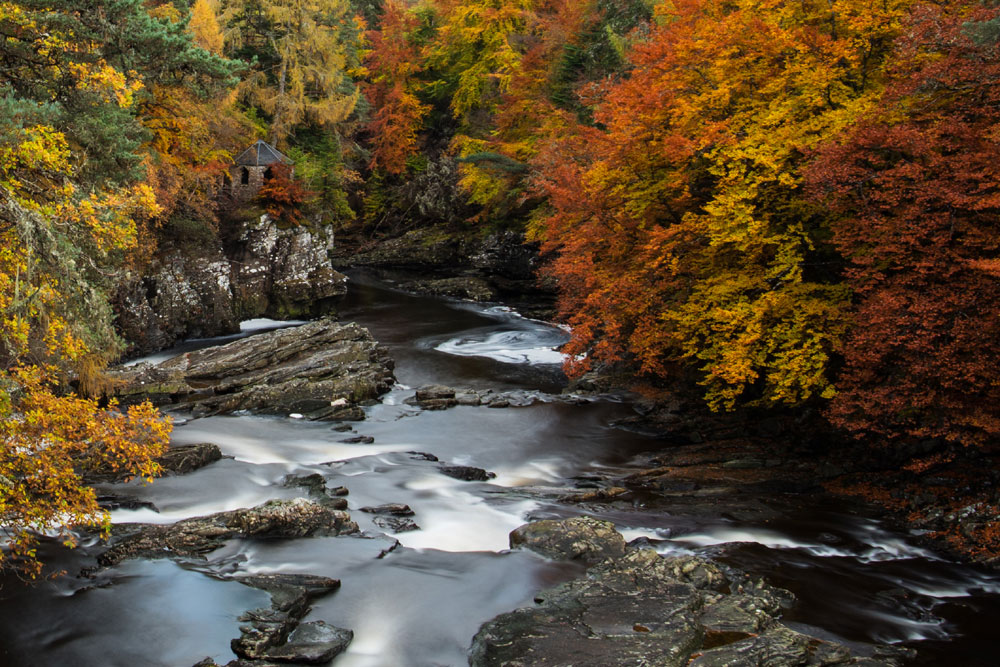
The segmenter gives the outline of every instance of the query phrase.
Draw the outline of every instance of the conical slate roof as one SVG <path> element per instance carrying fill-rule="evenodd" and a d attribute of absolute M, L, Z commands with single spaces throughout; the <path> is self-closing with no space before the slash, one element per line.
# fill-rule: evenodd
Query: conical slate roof
<path fill-rule="evenodd" d="M 292 161 L 269 144 L 263 140 L 259 140 L 252 145 L 240 154 L 234 161 L 236 165 L 245 166 L 265 166 L 280 162 L 292 165 Z"/>

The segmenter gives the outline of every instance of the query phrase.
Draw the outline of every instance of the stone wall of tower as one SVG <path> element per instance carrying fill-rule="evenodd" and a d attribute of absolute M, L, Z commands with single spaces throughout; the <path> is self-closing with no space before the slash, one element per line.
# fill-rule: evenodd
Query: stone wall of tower
<path fill-rule="evenodd" d="M 268 166 L 248 166 L 234 165 L 230 170 L 231 180 L 231 187 L 233 199 L 237 201 L 247 201 L 254 198 L 262 186 L 264 181 L 264 175 Z"/>

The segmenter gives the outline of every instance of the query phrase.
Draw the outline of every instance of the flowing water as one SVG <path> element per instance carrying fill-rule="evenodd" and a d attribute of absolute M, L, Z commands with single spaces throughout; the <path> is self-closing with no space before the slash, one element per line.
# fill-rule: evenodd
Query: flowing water
<path fill-rule="evenodd" d="M 330 425 L 294 419 L 234 416 L 193 420 L 175 428 L 174 443 L 216 442 L 229 457 L 190 474 L 114 489 L 156 507 L 114 511 L 114 522 L 167 522 L 301 494 L 281 484 L 286 475 L 321 472 L 332 486 L 346 485 L 352 515 L 365 533 L 361 536 L 278 541 L 233 540 L 201 562 L 130 561 L 83 579 L 72 575 L 93 564 L 94 544 L 71 551 L 47 544 L 46 559 L 71 575 L 29 587 L 8 576 L 0 589 L 0 666 L 189 666 L 208 655 L 223 663 L 233 658 L 228 642 L 239 634 L 236 617 L 245 610 L 268 605 L 267 594 L 227 580 L 234 575 L 269 572 L 313 573 L 342 579 L 341 590 L 316 602 L 308 618 L 354 629 L 355 641 L 333 664 L 338 667 L 463 665 L 471 638 L 481 623 L 500 613 L 530 603 L 534 592 L 579 574 L 577 566 L 550 562 L 527 551 L 506 552 L 508 532 L 528 519 L 569 516 L 584 510 L 550 500 L 587 473 L 627 470 L 634 455 L 658 447 L 655 440 L 608 425 L 631 412 L 627 404 L 610 400 L 578 405 L 547 400 L 516 408 L 458 407 L 443 411 L 421 411 L 403 402 L 417 386 L 431 383 L 526 393 L 544 398 L 564 384 L 554 348 L 566 339 L 564 331 L 502 309 L 407 295 L 358 276 L 342 309 L 342 319 L 359 321 L 393 352 L 399 384 L 353 428 L 376 439 L 369 445 L 344 444 Z M 996 665 L 995 623 L 1000 617 L 1000 576 L 942 559 L 854 508 L 822 497 L 705 498 L 703 505 L 609 506 L 597 515 L 615 522 L 628 539 L 644 538 L 662 553 L 697 552 L 719 558 L 794 591 L 800 600 L 784 617 L 799 630 L 848 643 L 893 642 L 916 648 L 922 665 Z M 410 504 L 421 530 L 386 536 L 359 507 L 393 502 Z M 437 464 L 413 452 L 431 453 L 447 463 L 478 466 L 497 473 L 489 482 L 463 482 L 437 473 Z M 251 330 L 278 325 L 255 321 Z M 398 539 L 402 545 L 379 558 Z M 216 342 L 194 341 L 186 349 Z"/>

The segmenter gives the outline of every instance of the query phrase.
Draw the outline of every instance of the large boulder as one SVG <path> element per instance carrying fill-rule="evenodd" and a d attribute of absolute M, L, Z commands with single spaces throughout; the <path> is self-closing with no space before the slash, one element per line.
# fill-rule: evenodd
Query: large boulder
<path fill-rule="evenodd" d="M 311 419 L 358 418 L 358 403 L 376 398 L 394 385 L 393 363 L 385 349 L 378 345 L 367 330 L 355 324 L 324 319 L 300 326 L 260 334 L 226 344 L 180 355 L 156 365 L 145 363 L 119 369 L 111 373 L 119 382 L 118 395 L 127 403 L 149 398 L 159 405 L 167 405 L 199 415 L 228 413 L 245 410 L 266 414 L 300 413 Z"/>

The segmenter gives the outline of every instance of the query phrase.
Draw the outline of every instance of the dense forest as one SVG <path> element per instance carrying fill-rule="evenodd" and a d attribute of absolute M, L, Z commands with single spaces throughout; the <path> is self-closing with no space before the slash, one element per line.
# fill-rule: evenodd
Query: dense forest
<path fill-rule="evenodd" d="M 571 327 L 568 373 L 614 367 L 654 394 L 683 380 L 714 410 L 807 406 L 875 449 L 931 440 L 956 448 L 990 448 L 1000 435 L 1000 318 L 1000 7 L 979 1 L 727 0 L 0 0 L 0 516 L 11 551 L 0 552 L 0 562 L 34 571 L 35 532 L 107 520 L 80 475 L 99 466 L 151 478 L 171 427 L 149 404 L 121 410 L 103 400 L 103 369 L 120 357 L 126 344 L 115 331 L 112 292 L 122 271 L 140 272 L 160 248 L 216 235 L 227 218 L 268 213 L 290 226 L 332 221 L 350 239 L 372 239 L 418 226 L 443 225 L 457 235 L 514 230 L 541 247 L 546 275 L 558 288 L 560 318 Z M 278 174 L 249 205 L 218 196 L 234 156 L 256 138 L 269 141 L 295 161 L 295 175 Z"/>

